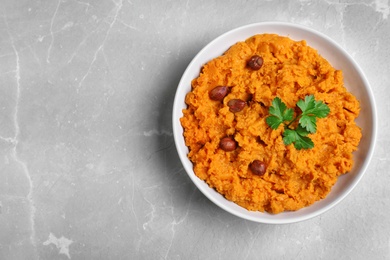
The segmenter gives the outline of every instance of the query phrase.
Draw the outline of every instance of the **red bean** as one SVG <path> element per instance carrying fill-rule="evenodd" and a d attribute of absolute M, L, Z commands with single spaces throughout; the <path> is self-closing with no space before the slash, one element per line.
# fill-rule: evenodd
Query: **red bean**
<path fill-rule="evenodd" d="M 234 113 L 239 112 L 245 107 L 246 103 L 246 102 L 240 99 L 232 99 L 226 104 L 229 106 L 229 110 Z"/>
<path fill-rule="evenodd" d="M 222 150 L 227 151 L 232 151 L 236 149 L 237 148 L 237 144 L 235 140 L 231 137 L 225 137 L 220 140 L 220 144 L 219 145 Z"/>
<path fill-rule="evenodd" d="M 222 101 L 225 96 L 227 95 L 228 91 L 228 87 L 226 86 L 217 86 L 209 92 L 209 98 L 215 101 Z"/>
<path fill-rule="evenodd" d="M 258 70 L 262 67 L 263 63 L 263 58 L 257 55 L 252 56 L 249 60 L 248 59 L 247 65 L 250 69 L 254 70 Z"/>
<path fill-rule="evenodd" d="M 259 160 L 255 160 L 250 164 L 250 168 L 253 173 L 253 174 L 261 176 L 265 174 L 266 170 L 266 164 L 263 162 Z"/>

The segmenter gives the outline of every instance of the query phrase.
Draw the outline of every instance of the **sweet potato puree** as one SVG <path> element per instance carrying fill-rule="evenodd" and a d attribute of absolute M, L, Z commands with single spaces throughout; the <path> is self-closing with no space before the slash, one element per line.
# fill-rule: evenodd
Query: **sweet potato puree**
<path fill-rule="evenodd" d="M 181 123 L 184 129 L 184 138 L 189 150 L 188 158 L 193 162 L 194 173 L 227 199 L 249 210 L 274 213 L 297 210 L 326 197 L 339 176 L 350 171 L 353 164 L 352 152 L 356 150 L 361 138 L 361 131 L 354 121 L 361 109 L 358 100 L 344 88 L 342 71 L 334 69 L 315 49 L 308 46 L 305 41 L 294 41 L 287 37 L 283 37 L 273 34 L 263 34 L 251 37 L 244 42 L 239 42 L 232 46 L 221 56 L 214 59 L 203 66 L 199 76 L 192 81 L 192 90 L 187 95 L 185 101 L 188 106 L 183 112 Z M 296 104 L 299 99 L 303 99 L 307 95 L 314 95 L 316 100 L 321 100 L 329 106 L 330 112 L 326 118 L 317 119 L 317 132 L 308 136 L 314 141 L 314 148 L 298 150 L 292 144 L 286 146 L 282 140 L 284 127 L 273 130 L 267 125 L 266 121 L 273 98 L 278 97 L 290 108 L 294 108 L 297 114 Z M 217 86 L 228 86 L 229 91 L 222 101 L 211 100 L 209 92 Z M 265 163 L 266 169 L 264 175 L 256 175 L 251 171 L 249 166 L 255 159 Z M 238 146 L 232 152 L 221 149 L 220 140 L 225 137 L 232 137 Z M 253 70 L 247 67 L 247 62 L 254 54 L 263 58 L 263 66 L 258 70 Z M 239 112 L 231 112 L 227 104 L 232 99 L 240 99 L 246 102 L 245 107 Z"/>

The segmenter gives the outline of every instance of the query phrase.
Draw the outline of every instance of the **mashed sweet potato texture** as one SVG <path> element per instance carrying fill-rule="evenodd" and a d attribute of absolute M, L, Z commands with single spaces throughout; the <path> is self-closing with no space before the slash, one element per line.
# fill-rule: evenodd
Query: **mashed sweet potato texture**
<path fill-rule="evenodd" d="M 354 121 L 360 110 L 359 101 L 344 87 L 342 71 L 334 69 L 315 49 L 308 46 L 305 41 L 294 41 L 289 38 L 271 34 L 260 34 L 235 44 L 221 56 L 214 59 L 204 65 L 198 77 L 192 81 L 192 90 L 187 94 L 185 102 L 188 106 L 183 112 L 181 123 L 184 129 L 184 138 L 189 150 L 188 158 L 193 162 L 195 174 L 228 199 L 249 210 L 274 213 L 297 210 L 326 197 L 339 176 L 351 170 L 353 163 L 352 152 L 356 150 L 361 138 L 361 131 Z M 295 108 L 298 100 L 303 98 L 307 95 L 314 95 L 316 100 L 321 100 L 329 106 L 330 112 L 326 118 L 317 120 L 317 132 L 308 136 L 314 141 L 314 148 L 298 150 L 292 145 L 285 145 L 282 139 L 283 127 L 273 130 L 266 123 L 272 100 L 277 96 L 290 108 Z M 229 91 L 222 101 L 210 100 L 209 92 L 217 86 L 228 86 Z M 230 99 L 240 99 L 246 101 L 246 105 L 240 112 L 232 113 L 227 105 Z M 237 144 L 237 148 L 232 151 L 226 151 L 220 148 L 220 140 L 227 136 L 233 138 Z M 260 176 L 253 173 L 248 166 L 255 160 L 261 160 L 266 166 L 265 174 Z M 247 62 L 254 54 L 263 57 L 263 66 L 258 70 L 248 69 Z"/>

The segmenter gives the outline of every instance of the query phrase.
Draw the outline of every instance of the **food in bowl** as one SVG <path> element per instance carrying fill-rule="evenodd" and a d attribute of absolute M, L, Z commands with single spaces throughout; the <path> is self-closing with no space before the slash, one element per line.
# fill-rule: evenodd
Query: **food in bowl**
<path fill-rule="evenodd" d="M 185 100 L 187 106 L 180 121 L 184 130 L 184 140 L 189 149 L 188 158 L 192 161 L 195 174 L 227 199 L 251 211 L 265 211 L 276 214 L 285 211 L 296 211 L 326 197 L 339 176 L 350 171 L 353 164 L 352 154 L 358 147 L 361 137 L 361 129 L 354 123 L 360 112 L 360 102 L 344 87 L 342 71 L 336 69 L 304 41 L 295 41 L 287 37 L 274 34 L 259 34 L 233 45 L 222 55 L 204 64 L 199 76 L 192 81 L 192 87 Z M 310 140 L 312 145 L 302 147 L 293 142 L 286 142 L 286 130 L 294 131 L 298 136 L 301 129 L 299 118 L 303 111 L 297 104 L 306 103 L 316 106 L 321 103 L 330 109 L 325 117 L 307 119 L 313 123 L 316 131 L 304 134 L 305 140 Z M 272 107 L 280 112 L 290 111 L 294 119 L 289 122 L 281 122 L 274 130 L 267 118 L 272 117 Z"/>

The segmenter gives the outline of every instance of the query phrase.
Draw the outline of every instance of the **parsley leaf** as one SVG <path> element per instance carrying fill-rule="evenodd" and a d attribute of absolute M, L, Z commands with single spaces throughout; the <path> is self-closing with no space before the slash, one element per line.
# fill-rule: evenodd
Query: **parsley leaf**
<path fill-rule="evenodd" d="M 290 145 L 288 144 L 294 143 L 294 147 L 298 150 L 303 149 L 309 149 L 314 147 L 314 144 L 312 140 L 308 137 L 306 136 L 310 133 L 303 128 L 299 126 L 298 126 L 296 130 L 291 130 L 293 129 L 286 128 L 283 134 L 283 140 L 285 145 Z"/>
<path fill-rule="evenodd" d="M 311 133 L 315 133 L 316 131 L 316 118 L 315 116 L 307 115 L 302 115 L 300 119 L 299 120 L 300 125 L 304 128 Z"/>
<path fill-rule="evenodd" d="M 272 105 L 269 109 L 269 112 L 271 116 L 267 117 L 266 120 L 267 124 L 273 129 L 277 129 L 284 121 L 291 121 L 293 118 L 293 109 L 289 108 L 287 110 L 287 106 L 283 103 L 279 97 L 277 97 L 272 101 Z"/>
<path fill-rule="evenodd" d="M 303 100 L 299 100 L 296 105 L 299 107 L 302 113 L 294 118 L 294 110 L 286 106 L 279 97 L 275 97 L 269 110 L 270 115 L 266 119 L 267 124 L 273 129 L 277 129 L 282 124 L 286 125 L 283 134 L 283 140 L 285 145 L 294 144 L 294 146 L 297 150 L 304 149 L 309 149 L 314 147 L 314 142 L 307 136 L 316 132 L 317 128 L 316 122 L 318 118 L 325 118 L 330 112 L 329 107 L 321 101 L 316 101 L 313 95 L 308 95 Z M 295 129 L 290 128 L 291 124 L 297 120 L 299 122 Z"/>
<path fill-rule="evenodd" d="M 315 133 L 316 131 L 316 118 L 323 118 L 325 117 L 329 114 L 330 110 L 328 106 L 321 101 L 317 101 L 315 100 L 313 95 L 309 95 L 311 96 L 305 96 L 305 100 L 300 100 L 297 102 L 297 106 L 301 109 L 302 113 L 300 118 L 299 121 L 300 125 L 305 128 L 311 133 Z"/>

